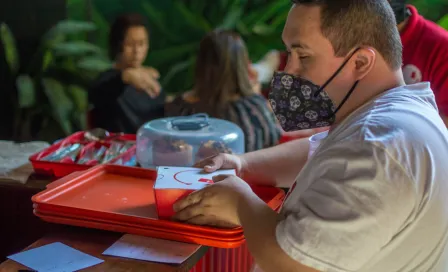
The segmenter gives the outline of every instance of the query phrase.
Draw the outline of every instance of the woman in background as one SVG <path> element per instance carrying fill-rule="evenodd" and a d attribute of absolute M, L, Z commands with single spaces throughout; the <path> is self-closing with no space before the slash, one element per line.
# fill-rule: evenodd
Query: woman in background
<path fill-rule="evenodd" d="M 94 127 L 100 127 L 112 132 L 136 133 L 140 126 L 150 120 L 163 117 L 165 96 L 161 91 L 161 87 L 158 81 L 159 74 L 155 69 L 142 66 L 147 56 L 149 45 L 149 35 L 142 16 L 135 14 L 126 14 L 117 18 L 111 27 L 109 38 L 109 48 L 110 58 L 115 61 L 114 67 L 100 75 L 89 91 L 89 101 L 94 107 L 91 116 Z"/>
<path fill-rule="evenodd" d="M 205 37 L 201 42 L 196 64 L 195 79 L 195 84 L 192 90 L 178 97 L 166 107 L 166 116 L 180 116 L 198 113 L 206 113 L 213 117 L 228 120 L 240 126 L 245 134 L 246 153 L 252 151 L 272 146 L 278 143 L 280 132 L 276 119 L 269 107 L 266 99 L 260 94 L 259 85 L 251 82 L 251 74 L 248 53 L 244 42 L 239 35 L 230 31 L 216 30 Z"/>

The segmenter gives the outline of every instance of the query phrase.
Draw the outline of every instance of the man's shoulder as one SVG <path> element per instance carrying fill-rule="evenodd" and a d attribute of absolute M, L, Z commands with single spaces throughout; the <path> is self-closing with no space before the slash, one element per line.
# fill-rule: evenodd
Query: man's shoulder
<path fill-rule="evenodd" d="M 430 141 L 434 135 L 446 133 L 446 128 L 441 120 L 436 107 L 433 94 L 427 83 L 420 83 L 406 86 L 393 89 L 374 99 L 356 112 L 355 112 L 334 131 L 335 135 L 335 140 L 339 142 L 356 140 L 360 142 L 369 142 L 387 149 L 411 149 L 417 146 L 429 145 L 433 145 Z"/>

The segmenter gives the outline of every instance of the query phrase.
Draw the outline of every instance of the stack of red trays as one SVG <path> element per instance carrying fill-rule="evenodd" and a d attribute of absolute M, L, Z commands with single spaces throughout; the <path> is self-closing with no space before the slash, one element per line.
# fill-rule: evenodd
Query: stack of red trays
<path fill-rule="evenodd" d="M 203 226 L 198 226 L 165 220 L 158 220 L 153 188 L 157 173 L 153 170 L 138 168 L 132 168 L 114 165 L 100 165 L 83 172 L 77 172 L 65 177 L 50 184 L 45 191 L 33 196 L 32 200 L 34 204 L 34 213 L 45 221 L 56 223 L 134 234 L 203 245 L 220 248 L 236 248 L 242 245 L 245 241 L 242 228 L 222 229 Z M 281 189 L 269 187 L 253 187 L 254 192 L 273 209 L 278 209 L 283 201 L 284 193 Z"/>

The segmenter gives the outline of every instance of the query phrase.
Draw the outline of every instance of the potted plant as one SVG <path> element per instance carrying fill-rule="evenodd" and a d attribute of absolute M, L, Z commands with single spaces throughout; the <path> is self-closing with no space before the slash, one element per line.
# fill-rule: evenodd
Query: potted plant
<path fill-rule="evenodd" d="M 3 23 L 0 26 L 0 37 L 5 53 L 5 57 L 11 77 L 7 100 L 14 105 L 14 125 L 13 140 L 30 140 L 36 138 L 54 139 L 61 136 L 71 134 L 73 131 L 86 128 L 86 116 L 88 109 L 88 104 L 86 88 L 92 79 L 100 72 L 110 67 L 110 63 L 107 59 L 102 49 L 86 41 L 72 39 L 73 35 L 94 31 L 96 27 L 93 23 L 77 21 L 65 20 L 60 22 L 48 31 L 42 38 L 39 46 L 25 67 L 20 67 L 19 54 L 14 37 L 7 25 Z"/>

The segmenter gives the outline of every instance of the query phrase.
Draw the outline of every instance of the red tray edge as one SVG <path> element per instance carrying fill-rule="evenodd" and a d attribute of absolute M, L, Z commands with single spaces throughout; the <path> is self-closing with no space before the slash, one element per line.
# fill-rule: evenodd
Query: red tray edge
<path fill-rule="evenodd" d="M 85 227 L 116 232 L 123 233 L 127 233 L 157 238 L 189 243 L 193 243 L 201 245 L 214 247 L 221 248 L 236 248 L 242 245 L 245 241 L 245 238 L 239 241 L 231 242 L 224 242 L 210 241 L 206 239 L 196 238 L 191 238 L 176 234 L 168 233 L 163 233 L 163 235 L 159 232 L 144 229 L 134 228 L 128 229 L 127 227 L 119 225 L 110 225 L 97 222 L 89 222 L 75 219 L 60 217 L 49 216 L 42 214 L 37 211 L 32 211 L 36 216 L 47 222 L 52 223 L 69 225 L 81 227 Z"/>

